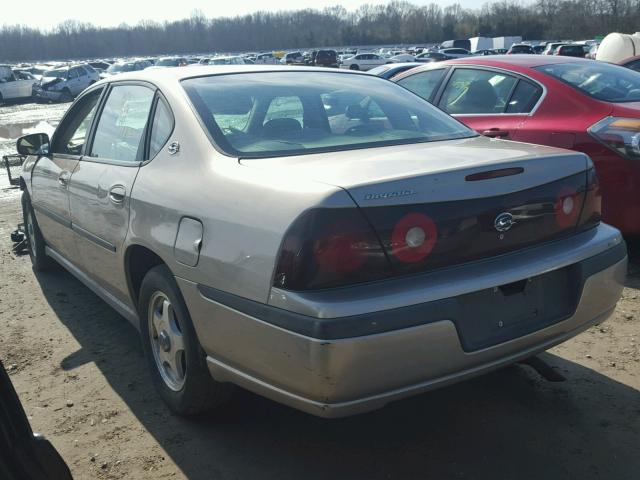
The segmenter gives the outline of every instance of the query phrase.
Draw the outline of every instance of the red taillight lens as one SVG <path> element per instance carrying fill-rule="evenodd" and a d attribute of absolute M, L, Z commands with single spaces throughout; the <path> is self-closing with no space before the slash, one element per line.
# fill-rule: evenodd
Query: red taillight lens
<path fill-rule="evenodd" d="M 587 188 L 584 203 L 578 224 L 580 229 L 586 229 L 597 225 L 601 221 L 602 211 L 601 204 L 602 196 L 598 178 L 595 169 L 593 168 L 587 172 Z"/>
<path fill-rule="evenodd" d="M 314 259 L 319 270 L 323 272 L 334 272 L 338 274 L 347 274 L 355 271 L 363 265 L 366 259 L 366 253 L 369 246 L 367 240 L 367 235 L 362 232 L 352 232 L 350 226 L 343 223 L 339 223 L 331 226 L 325 236 L 315 241 L 313 251 L 314 255 Z"/>
<path fill-rule="evenodd" d="M 392 232 L 391 239 L 391 251 L 393 256 L 404 263 L 414 263 L 419 262 L 426 258 L 432 251 L 437 241 L 437 227 L 434 221 L 426 215 L 421 213 L 409 213 L 399 220 Z"/>
<path fill-rule="evenodd" d="M 316 209 L 306 212 L 296 220 L 287 233 L 283 242 L 277 264 L 274 280 L 274 286 L 290 290 L 304 290 L 328 288 L 377 280 L 391 275 L 391 269 L 383 249 L 376 235 L 357 208 L 343 208 L 339 209 Z"/>

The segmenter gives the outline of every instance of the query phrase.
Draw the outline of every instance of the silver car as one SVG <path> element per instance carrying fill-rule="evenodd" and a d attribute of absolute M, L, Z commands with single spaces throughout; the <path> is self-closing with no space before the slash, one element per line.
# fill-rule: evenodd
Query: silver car
<path fill-rule="evenodd" d="M 224 402 L 236 385 L 323 418 L 343 416 L 378 408 L 392 401 L 465 379 L 534 355 L 574 336 L 612 313 L 623 287 L 627 261 L 626 245 L 617 230 L 600 222 L 600 192 L 592 161 L 582 153 L 484 138 L 404 88 L 368 74 L 312 68 L 241 66 L 198 67 L 126 73 L 97 83 L 82 94 L 70 108 L 51 139 L 38 133 L 18 140 L 20 153 L 29 154 L 22 177 L 24 215 L 34 269 L 42 270 L 55 260 L 84 282 L 140 331 L 145 353 L 161 396 L 177 414 L 192 414 Z"/>

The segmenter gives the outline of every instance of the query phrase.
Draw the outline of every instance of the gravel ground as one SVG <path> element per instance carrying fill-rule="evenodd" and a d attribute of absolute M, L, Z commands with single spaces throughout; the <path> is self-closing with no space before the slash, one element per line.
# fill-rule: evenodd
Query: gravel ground
<path fill-rule="evenodd" d="M 317 419 L 247 393 L 240 393 L 229 408 L 189 421 L 174 416 L 165 407 L 151 386 L 135 329 L 72 276 L 62 270 L 35 275 L 27 257 L 11 254 L 9 234 L 19 220 L 19 192 L 7 188 L 0 176 L 0 359 L 6 365 L 35 430 L 44 433 L 67 461 L 76 479 L 412 479 L 422 478 L 499 479 L 637 479 L 640 468 L 640 244 L 631 245 L 632 262 L 623 297 L 613 317 L 540 357 L 566 380 L 551 383 L 528 366 L 517 365 L 474 380 L 392 404 L 377 412 L 340 420 Z M 0 149 L 9 150 L 15 137 L 34 127 L 55 125 L 67 106 L 22 105 L 0 108 Z"/>

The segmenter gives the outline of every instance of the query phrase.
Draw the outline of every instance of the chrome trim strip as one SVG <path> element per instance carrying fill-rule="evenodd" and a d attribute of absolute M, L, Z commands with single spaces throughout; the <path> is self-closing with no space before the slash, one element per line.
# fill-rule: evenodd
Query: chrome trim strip
<path fill-rule="evenodd" d="M 72 222 L 61 215 L 57 213 L 52 211 L 38 203 L 34 202 L 31 204 L 35 211 L 41 213 L 46 216 L 60 224 L 68 228 L 72 228 Z"/>
<path fill-rule="evenodd" d="M 61 265 L 92 291 L 137 328 L 139 328 L 139 319 L 136 311 L 118 299 L 112 294 L 106 290 L 76 266 L 60 254 L 48 246 L 45 246 L 45 253 Z"/>
<path fill-rule="evenodd" d="M 71 226 L 72 230 L 77 233 L 84 238 L 96 244 L 101 247 L 106 249 L 112 252 L 116 252 L 116 246 L 94 234 L 80 227 L 76 224 L 72 223 Z"/>

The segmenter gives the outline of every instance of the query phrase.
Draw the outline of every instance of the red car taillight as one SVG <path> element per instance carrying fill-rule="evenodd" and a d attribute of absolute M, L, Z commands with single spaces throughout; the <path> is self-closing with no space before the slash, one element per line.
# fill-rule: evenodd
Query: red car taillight
<path fill-rule="evenodd" d="M 630 160 L 640 160 L 640 119 L 613 117 L 608 117 L 594 124 L 588 131 L 595 139 L 620 155 Z"/>
<path fill-rule="evenodd" d="M 345 208 L 341 209 L 316 209 L 308 211 L 299 217 L 290 228 L 284 239 L 279 256 L 274 279 L 274 286 L 290 290 L 303 290 L 327 288 L 375 280 L 390 276 L 391 270 L 384 251 L 375 233 L 357 208 Z"/>

